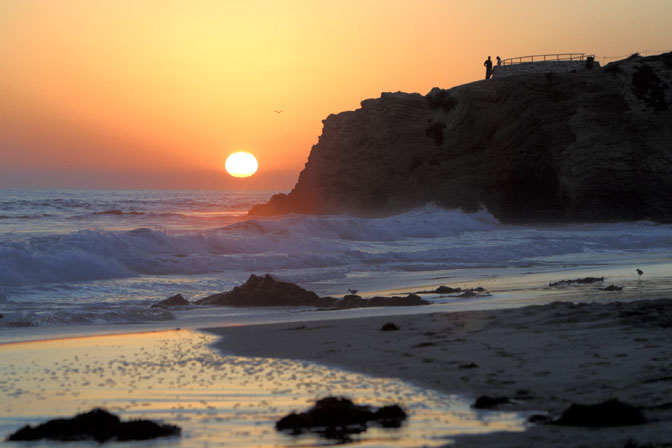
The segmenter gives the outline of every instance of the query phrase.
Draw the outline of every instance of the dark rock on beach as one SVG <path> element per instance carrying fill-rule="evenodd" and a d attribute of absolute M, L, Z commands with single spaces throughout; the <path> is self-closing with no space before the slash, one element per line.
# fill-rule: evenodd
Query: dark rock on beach
<path fill-rule="evenodd" d="M 366 299 L 354 294 L 347 295 L 341 299 L 330 297 L 319 297 L 316 293 L 307 290 L 295 284 L 276 280 L 268 274 L 262 277 L 252 274 L 246 283 L 227 292 L 212 295 L 196 301 L 195 303 L 201 305 L 212 305 L 242 307 L 275 306 L 297 306 L 314 307 L 326 309 L 343 309 L 367 307 L 400 306 L 411 306 L 426 305 L 431 303 L 414 294 L 403 297 L 394 296 L 390 297 L 384 297 L 378 296 Z"/>
<path fill-rule="evenodd" d="M 153 308 L 168 308 L 172 307 L 189 305 L 189 303 L 181 294 L 177 294 L 172 296 L 157 303 L 150 306 Z"/>
<path fill-rule="evenodd" d="M 0 319 L 4 318 L 4 315 L 0 313 Z"/>
<path fill-rule="evenodd" d="M 556 286 L 560 286 L 574 284 L 587 284 L 603 282 L 605 277 L 587 277 L 583 278 L 569 280 L 561 280 L 557 282 L 552 282 L 548 285 L 552 287 Z"/>
<path fill-rule="evenodd" d="M 396 331 L 400 330 L 399 326 L 394 323 L 390 322 L 387 322 L 389 323 L 385 323 L 381 328 L 380 331 Z"/>
<path fill-rule="evenodd" d="M 552 423 L 559 425 L 572 426 L 598 427 L 617 426 L 636 425 L 646 423 L 646 420 L 639 410 L 633 406 L 615 399 L 612 399 L 601 403 L 589 405 L 572 404 L 568 409 L 563 412 L 562 416 Z"/>
<path fill-rule="evenodd" d="M 448 294 L 461 292 L 463 290 L 460 288 L 454 288 L 446 286 L 440 286 L 433 292 L 440 294 Z"/>
<path fill-rule="evenodd" d="M 268 203 L 254 206 L 249 213 L 254 216 L 293 213 L 350 213 L 363 216 L 378 216 L 398 213 L 432 202 L 443 207 L 474 211 L 483 206 L 502 222 L 559 221 L 650 220 L 665 221 L 672 219 L 672 116 L 672 52 L 650 57 L 634 57 L 575 73 L 528 74 L 474 82 L 445 90 L 435 88 L 425 96 L 415 93 L 383 93 L 380 98 L 363 100 L 359 109 L 327 116 L 317 144 L 313 147 L 305 167 L 291 193 L 274 195 Z"/>
<path fill-rule="evenodd" d="M 470 298 L 475 297 L 479 295 L 478 293 L 472 290 L 466 290 L 457 297 L 466 298 Z"/>
<path fill-rule="evenodd" d="M 242 307 L 265 306 L 295 306 L 328 307 L 333 306 L 336 299 L 328 298 L 321 298 L 315 293 L 290 282 L 277 281 L 267 274 L 263 277 L 252 274 L 243 285 L 235 287 L 231 291 L 212 295 L 196 301 L 195 304 Z"/>
<path fill-rule="evenodd" d="M 479 365 L 473 362 L 469 362 L 471 363 L 467 363 L 458 365 L 458 368 L 461 369 L 470 369 L 479 368 Z M 479 399 L 481 398 L 480 396 Z"/>
<path fill-rule="evenodd" d="M 483 395 L 477 398 L 472 407 L 476 409 L 491 409 L 495 408 L 500 405 L 510 403 L 510 399 L 506 397 L 494 397 Z"/>
<path fill-rule="evenodd" d="M 419 291 L 415 293 L 418 294 L 451 294 L 460 292 L 463 290 L 460 288 L 454 288 L 446 286 L 440 286 L 435 289 L 430 291 Z"/>
<path fill-rule="evenodd" d="M 34 427 L 27 425 L 9 436 L 6 441 L 32 441 L 45 439 L 65 442 L 72 441 L 94 440 L 101 443 L 109 440 L 124 441 L 149 440 L 161 437 L 180 435 L 181 429 L 177 426 L 157 423 L 147 420 L 133 420 L 122 422 L 119 417 L 102 409 L 96 408 L 86 413 L 80 414 L 68 419 L 54 419 Z"/>
<path fill-rule="evenodd" d="M 616 285 L 614 285 L 613 284 L 601 289 L 604 291 L 622 291 L 623 289 L 624 288 Z"/>
<path fill-rule="evenodd" d="M 528 422 L 531 423 L 539 424 L 546 423 L 550 423 L 551 420 L 549 416 L 544 414 L 533 414 L 528 418 Z"/>
<path fill-rule="evenodd" d="M 462 290 L 464 291 L 456 297 L 465 298 L 470 298 L 477 297 L 490 296 L 490 295 L 485 289 L 481 287 L 477 287 L 477 288 Z"/>
<path fill-rule="evenodd" d="M 387 297 L 377 296 L 367 299 L 354 295 L 347 295 L 342 299 L 335 302 L 332 306 L 333 309 L 340 309 L 357 308 L 372 307 L 395 306 L 411 306 L 428 305 L 431 303 L 415 294 L 410 294 L 404 297 L 396 296 Z"/>
<path fill-rule="evenodd" d="M 315 405 L 306 412 L 289 414 L 276 422 L 276 431 L 290 431 L 295 434 L 319 428 L 319 433 L 330 438 L 343 438 L 348 434 L 363 432 L 371 422 L 383 427 L 399 427 L 407 417 L 403 409 L 397 405 L 386 406 L 376 409 L 369 406 L 357 405 L 347 398 L 339 397 L 327 397 L 317 401 Z"/>

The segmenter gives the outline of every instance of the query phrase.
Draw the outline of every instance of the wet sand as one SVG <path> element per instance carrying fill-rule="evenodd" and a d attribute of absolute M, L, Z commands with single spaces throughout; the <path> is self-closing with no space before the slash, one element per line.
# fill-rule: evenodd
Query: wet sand
<path fill-rule="evenodd" d="M 326 443 L 319 436 L 308 434 L 297 437 L 275 431 L 274 423 L 289 412 L 306 410 L 317 399 L 331 394 L 346 395 L 358 403 L 380 406 L 403 401 L 411 419 L 399 429 L 372 428 L 352 438 L 362 447 L 441 446 L 450 435 L 508 430 L 522 431 L 524 418 L 514 412 L 476 412 L 461 398 L 406 384 L 400 380 L 376 378 L 306 362 L 269 358 L 226 356 L 210 346 L 219 338 L 200 332 L 181 330 L 93 336 L 0 344 L 0 446 L 7 436 L 27 424 L 34 425 L 56 417 L 70 416 L 101 406 L 125 419 L 146 418 L 182 426 L 182 437 L 143 443 L 142 446 L 179 446 L 183 448 L 271 446 L 313 446 Z M 58 443 L 62 447 L 83 447 L 82 442 Z M 139 446 L 138 443 L 115 443 L 114 446 Z M 38 446 L 53 446 L 51 442 L 41 442 Z M 92 441 L 83 446 L 99 445 Z"/>
<path fill-rule="evenodd" d="M 500 406 L 501 410 L 534 411 L 556 418 L 572 403 L 590 404 L 616 398 L 641 408 L 649 423 L 643 425 L 594 429 L 533 424 L 526 432 L 510 432 L 493 435 L 464 436 L 454 440 L 458 446 L 539 447 L 581 446 L 652 447 L 672 447 L 672 300 L 658 300 L 601 304 L 556 303 L 512 309 L 353 319 L 295 324 L 283 324 L 211 329 L 207 330 L 223 337 L 217 345 L 222 351 L 242 355 L 308 360 L 377 376 L 399 378 L 423 387 L 451 394 L 458 393 L 474 399 L 481 395 L 513 398 L 513 403 Z M 380 331 L 385 322 L 393 322 L 401 328 L 397 331 Z"/>

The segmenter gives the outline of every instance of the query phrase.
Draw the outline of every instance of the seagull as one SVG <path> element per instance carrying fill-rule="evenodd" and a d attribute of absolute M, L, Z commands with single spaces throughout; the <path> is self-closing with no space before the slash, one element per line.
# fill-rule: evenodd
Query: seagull
<path fill-rule="evenodd" d="M 643 271 L 638 268 L 637 267 L 636 271 L 640 279 L 641 279 L 641 277 L 643 273 Z"/>
<path fill-rule="evenodd" d="M 348 290 L 351 295 L 355 295 L 358 291 L 359 290 L 353 289 L 348 289 Z"/>
<path fill-rule="evenodd" d="M 283 112 L 283 110 L 274 110 L 275 113 L 279 114 Z"/>

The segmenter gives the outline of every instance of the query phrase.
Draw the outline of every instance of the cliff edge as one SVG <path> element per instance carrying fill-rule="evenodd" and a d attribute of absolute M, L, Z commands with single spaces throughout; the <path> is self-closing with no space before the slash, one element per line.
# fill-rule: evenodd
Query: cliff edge
<path fill-rule="evenodd" d="M 256 205 L 248 212 L 252 215 L 270 215 L 294 212 L 317 214 L 345 212 L 365 216 L 393 214 L 432 202 L 444 207 L 474 210 L 484 207 L 503 222 L 625 220 L 649 219 L 668 222 L 672 217 L 672 53 L 649 57 L 634 56 L 599 68 L 579 72 L 526 75 L 480 81 L 444 90 L 436 88 L 427 94 L 383 93 L 380 98 L 362 101 L 360 109 L 329 116 L 296 185 L 288 195 L 275 195 L 268 203 Z"/>

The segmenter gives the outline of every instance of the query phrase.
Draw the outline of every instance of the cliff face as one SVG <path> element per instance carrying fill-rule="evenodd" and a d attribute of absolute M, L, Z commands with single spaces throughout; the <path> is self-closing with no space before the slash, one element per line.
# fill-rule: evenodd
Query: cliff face
<path fill-rule="evenodd" d="M 672 218 L 672 53 L 645 58 L 634 57 L 588 71 L 517 76 L 476 82 L 446 90 L 434 89 L 427 95 L 385 92 L 379 99 L 363 100 L 361 109 L 329 116 L 294 189 L 287 195 L 275 195 L 269 203 L 257 205 L 249 211 L 253 216 L 293 212 L 318 214 L 347 212 L 367 216 L 395 213 L 432 202 L 445 207 L 474 210 L 484 206 L 501 221 L 598 220 L 620 220 L 641 219 L 668 220 Z"/>

